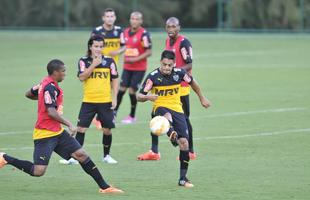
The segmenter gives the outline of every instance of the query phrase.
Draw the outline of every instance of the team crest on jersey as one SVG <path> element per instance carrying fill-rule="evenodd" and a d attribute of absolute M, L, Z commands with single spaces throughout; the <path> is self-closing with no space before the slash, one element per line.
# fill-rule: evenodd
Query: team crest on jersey
<path fill-rule="evenodd" d="M 137 41 L 137 37 L 134 37 L 133 40 L 134 43 L 138 42 Z"/>
<path fill-rule="evenodd" d="M 179 79 L 179 75 L 175 74 L 177 75 L 173 75 L 173 79 L 174 81 L 178 81 Z"/>
<path fill-rule="evenodd" d="M 102 35 L 105 36 L 105 32 L 102 32 Z"/>
<path fill-rule="evenodd" d="M 107 61 L 103 59 L 102 62 L 102 64 L 104 67 L 107 63 Z"/>

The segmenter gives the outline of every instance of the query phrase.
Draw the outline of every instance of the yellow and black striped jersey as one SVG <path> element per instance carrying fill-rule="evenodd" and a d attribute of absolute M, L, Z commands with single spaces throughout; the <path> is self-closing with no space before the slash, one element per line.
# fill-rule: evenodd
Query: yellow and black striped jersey
<path fill-rule="evenodd" d="M 103 26 L 99 26 L 95 28 L 94 28 L 91 34 L 92 36 L 95 35 L 100 35 L 104 37 L 104 47 L 102 51 L 102 54 L 106 56 L 111 56 L 108 54 L 112 51 L 114 51 L 125 45 L 125 41 L 122 28 L 119 26 L 114 26 L 112 30 L 106 30 Z M 114 60 L 118 65 L 119 55 L 117 55 L 113 57 Z"/>
<path fill-rule="evenodd" d="M 173 68 L 173 69 L 170 75 L 164 75 L 160 72 L 159 68 L 155 69 L 155 70 L 148 74 L 140 90 L 140 93 L 145 94 L 149 93 L 149 92 L 158 96 L 157 100 L 153 104 L 153 110 L 155 110 L 159 107 L 163 107 L 168 108 L 177 112 L 183 113 L 182 104 L 180 100 L 181 88 L 181 82 L 184 81 L 190 84 L 194 78 L 188 74 L 187 74 L 185 70 L 178 68 Z"/>
<path fill-rule="evenodd" d="M 95 68 L 91 74 L 87 79 L 83 81 L 83 89 L 84 93 L 83 102 L 94 103 L 107 103 L 112 102 L 111 85 L 111 80 L 118 78 L 117 66 L 112 58 L 104 56 L 102 56 L 102 63 Z M 83 57 L 79 60 L 78 67 L 78 75 L 84 72 L 84 70 L 91 65 L 93 59 L 90 57 Z"/>

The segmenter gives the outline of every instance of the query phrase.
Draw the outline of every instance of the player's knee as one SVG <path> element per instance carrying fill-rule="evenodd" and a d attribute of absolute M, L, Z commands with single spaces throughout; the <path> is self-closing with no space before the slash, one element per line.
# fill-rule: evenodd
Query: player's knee
<path fill-rule="evenodd" d="M 165 119 L 166 117 L 171 123 L 172 121 L 172 117 L 171 113 L 168 112 L 164 114 Z"/>
<path fill-rule="evenodd" d="M 40 177 L 44 175 L 46 171 L 46 167 L 38 166 L 34 166 L 33 176 L 38 177 Z"/>
<path fill-rule="evenodd" d="M 81 163 L 85 161 L 88 157 L 88 156 L 84 149 L 80 149 L 78 150 L 72 154 L 72 157 L 79 161 Z"/>
<path fill-rule="evenodd" d="M 135 95 L 137 90 L 133 88 L 129 88 L 128 92 L 130 93 L 128 94 L 132 94 L 133 95 L 134 93 Z"/>
<path fill-rule="evenodd" d="M 126 92 L 127 88 L 123 86 L 120 86 L 119 89 L 120 91 L 125 92 Z"/>
<path fill-rule="evenodd" d="M 179 144 L 180 150 L 185 151 L 189 149 L 188 141 L 187 138 L 181 138 L 178 140 Z"/>
<path fill-rule="evenodd" d="M 80 127 L 78 125 L 77 130 L 77 131 L 81 133 L 85 133 L 87 129 L 88 128 Z"/>
<path fill-rule="evenodd" d="M 106 135 L 112 135 L 112 133 L 111 129 L 105 128 L 103 128 L 103 134 Z"/>

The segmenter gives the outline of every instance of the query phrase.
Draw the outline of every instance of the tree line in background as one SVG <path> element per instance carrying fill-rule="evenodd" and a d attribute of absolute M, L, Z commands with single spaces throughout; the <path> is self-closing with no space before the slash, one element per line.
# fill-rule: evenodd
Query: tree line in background
<path fill-rule="evenodd" d="M 310 28 L 310 0 L 43 0 L 0 0 L 0 26 L 21 27 L 89 27 L 96 26 L 101 23 L 101 14 L 104 9 L 108 7 L 115 8 L 117 15 L 117 24 L 127 26 L 130 13 L 135 10 L 141 11 L 144 15 L 144 25 L 148 27 L 162 27 L 166 19 L 171 16 L 175 16 L 181 19 L 182 27 L 191 28 L 240 28 L 263 29 L 289 29 Z"/>

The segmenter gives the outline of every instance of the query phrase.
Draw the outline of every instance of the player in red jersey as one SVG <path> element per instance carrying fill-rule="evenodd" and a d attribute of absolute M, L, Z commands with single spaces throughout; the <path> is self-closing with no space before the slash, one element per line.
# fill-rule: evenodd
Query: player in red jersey
<path fill-rule="evenodd" d="M 130 26 L 124 30 L 124 36 L 126 49 L 124 55 L 124 63 L 123 70 L 121 78 L 120 86 L 117 98 L 117 105 L 115 109 L 115 115 L 119 107 L 123 97 L 127 89 L 129 93 L 131 105 L 131 109 L 130 113 L 126 118 L 122 120 L 122 123 L 132 123 L 136 121 L 135 113 L 137 104 L 136 93 L 142 81 L 147 68 L 147 58 L 152 55 L 151 46 L 151 41 L 150 34 L 141 26 L 143 21 L 143 17 L 141 12 L 132 12 L 130 16 Z"/>
<path fill-rule="evenodd" d="M 34 163 L 24 160 L 20 160 L 0 151 L 0 169 L 6 165 L 9 164 L 32 176 L 40 177 L 44 175 L 47 169 L 53 151 L 62 157 L 67 160 L 72 157 L 79 161 L 80 164 L 84 171 L 92 177 L 96 182 L 98 184 L 100 193 L 123 193 L 122 190 L 112 187 L 106 183 L 101 174 L 96 166 L 81 146 L 67 131 L 62 128 L 61 124 L 66 125 L 73 136 L 76 133 L 77 129 L 73 124 L 62 116 L 63 92 L 58 83 L 64 79 L 65 75 L 65 67 L 62 61 L 55 59 L 49 62 L 47 66 L 48 75 L 42 81 L 39 86 L 34 87 L 26 93 L 26 97 L 31 99 L 38 100 L 38 115 L 33 134 L 34 144 L 34 154 L 33 152 Z"/>
<path fill-rule="evenodd" d="M 166 39 L 165 48 L 166 50 L 170 50 L 174 52 L 176 58 L 175 67 L 183 69 L 190 75 L 192 74 L 192 46 L 189 40 L 179 33 L 180 29 L 180 24 L 178 19 L 174 17 L 170 17 L 166 22 L 166 31 L 169 37 Z M 190 155 L 190 159 L 192 160 L 196 159 L 196 153 L 194 152 L 193 145 L 192 126 L 189 119 L 190 113 L 190 105 L 189 100 L 190 88 L 189 84 L 183 81 L 181 84 L 181 100 L 184 113 L 186 116 L 186 120 L 189 134 L 188 138 Z M 152 142 L 151 151 L 145 153 L 138 156 L 138 160 L 160 160 L 160 155 L 158 149 L 158 136 L 151 134 Z"/>

